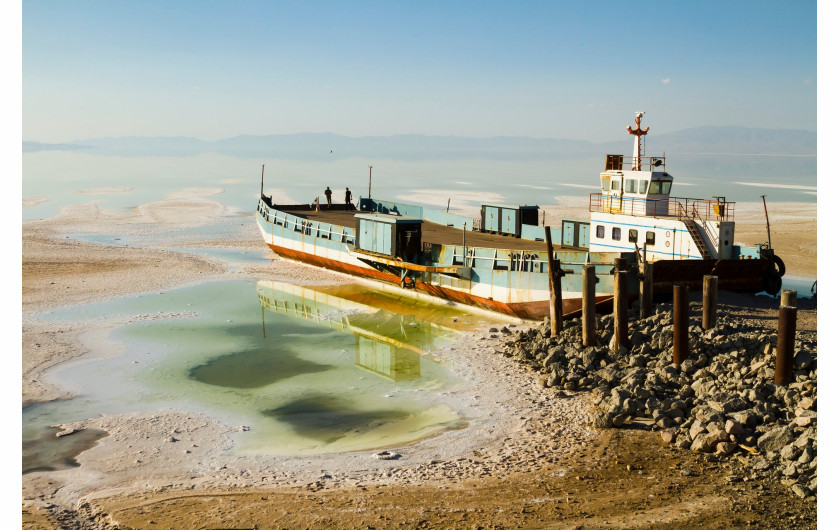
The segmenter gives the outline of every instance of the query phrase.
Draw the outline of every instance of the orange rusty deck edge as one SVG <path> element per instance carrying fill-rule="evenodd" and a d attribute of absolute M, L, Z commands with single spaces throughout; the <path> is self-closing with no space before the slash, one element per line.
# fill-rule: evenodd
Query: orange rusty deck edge
<path fill-rule="evenodd" d="M 439 299 L 450 301 L 497 312 L 529 320 L 541 320 L 549 314 L 549 300 L 510 304 L 485 298 L 443 287 L 420 282 L 415 282 L 415 289 Z M 349 264 L 299 251 L 293 250 L 273 244 L 267 244 L 273 251 L 282 257 L 302 262 L 355 276 L 368 278 L 395 285 L 400 285 L 399 276 L 371 269 Z M 581 308 L 581 300 L 577 298 L 563 299 L 563 310 L 564 316 L 569 317 L 579 315 Z M 596 297 L 596 302 L 599 312 L 612 300 L 612 295 Z"/>

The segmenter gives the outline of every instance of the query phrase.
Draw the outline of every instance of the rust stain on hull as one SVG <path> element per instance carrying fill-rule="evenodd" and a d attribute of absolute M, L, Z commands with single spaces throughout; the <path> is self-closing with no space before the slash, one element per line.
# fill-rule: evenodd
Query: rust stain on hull
<path fill-rule="evenodd" d="M 422 282 L 417 280 L 414 289 L 439 299 L 477 307 L 529 320 L 540 320 L 549 314 L 549 300 L 520 303 L 507 303 L 476 296 L 464 292 Z M 275 245 L 268 245 L 277 255 L 290 259 L 326 268 L 351 275 L 373 279 L 397 286 L 400 286 L 400 278 L 395 275 L 369 268 L 366 268 L 329 259 Z M 563 300 L 563 315 L 570 318 L 580 314 L 582 300 L 571 298 Z M 600 313 L 605 302 L 609 302 L 611 308 L 612 296 L 602 296 L 595 299 Z"/>

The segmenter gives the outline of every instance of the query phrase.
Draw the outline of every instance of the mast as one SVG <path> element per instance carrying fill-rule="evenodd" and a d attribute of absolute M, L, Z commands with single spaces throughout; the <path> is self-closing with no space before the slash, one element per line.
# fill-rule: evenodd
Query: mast
<path fill-rule="evenodd" d="M 637 111 L 635 114 L 635 123 L 636 127 L 634 130 L 630 125 L 627 128 L 628 133 L 635 136 L 634 141 L 634 148 L 632 170 L 641 170 L 641 156 L 644 154 L 641 149 L 641 137 L 647 134 L 649 130 L 649 126 L 642 129 L 640 125 L 641 119 L 644 115 L 644 111 Z"/>

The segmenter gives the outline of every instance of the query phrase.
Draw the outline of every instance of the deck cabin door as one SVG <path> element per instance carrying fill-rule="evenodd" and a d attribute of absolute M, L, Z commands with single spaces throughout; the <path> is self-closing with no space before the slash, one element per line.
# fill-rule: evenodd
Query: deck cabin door
<path fill-rule="evenodd" d="M 578 246 L 576 239 L 576 222 L 563 220 L 562 223 L 562 247 L 574 247 Z"/>
<path fill-rule="evenodd" d="M 484 224 L 485 230 L 494 232 L 498 231 L 497 216 L 498 209 L 489 206 L 485 208 L 484 217 Z"/>
<path fill-rule="evenodd" d="M 377 252 L 390 255 L 391 253 L 391 231 L 392 227 L 390 224 L 382 223 L 378 223 L 377 229 Z"/>
<path fill-rule="evenodd" d="M 501 227 L 500 231 L 504 234 L 515 234 L 515 225 L 516 211 L 512 209 L 500 209 L 501 223 Z"/>
<path fill-rule="evenodd" d="M 601 175 L 601 211 L 608 212 L 609 210 L 609 205 L 610 179 L 609 175 Z"/>
<path fill-rule="evenodd" d="M 611 188 L 609 192 L 609 201 L 608 210 L 612 213 L 621 213 L 622 209 L 623 180 L 623 176 L 619 175 L 614 175 L 611 179 Z"/>

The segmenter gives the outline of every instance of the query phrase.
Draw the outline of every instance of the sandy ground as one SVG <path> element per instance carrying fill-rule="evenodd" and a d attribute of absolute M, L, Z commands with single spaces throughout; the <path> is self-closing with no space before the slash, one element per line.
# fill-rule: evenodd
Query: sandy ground
<path fill-rule="evenodd" d="M 711 527 L 815 525 L 814 501 L 795 499 L 774 484 L 730 483 L 727 465 L 661 445 L 656 434 L 640 431 L 600 431 L 588 426 L 589 395 L 542 390 L 532 372 L 491 351 L 496 342 L 485 329 L 466 335 L 444 354 L 463 383 L 452 391 L 451 404 L 472 420 L 468 427 L 393 450 L 402 456 L 395 460 L 377 460 L 370 451 L 314 458 L 229 456 L 237 428 L 201 415 L 174 410 L 97 417 L 64 428 L 99 428 L 110 434 L 78 457 L 80 468 L 22 476 L 24 528 L 102 527 L 118 523 L 125 528 L 434 527 L 664 527 L 683 526 Z M 45 373 L 55 365 L 90 354 L 107 343 L 108 332 L 126 322 L 118 318 L 82 324 L 48 322 L 39 315 L 46 310 L 220 279 L 273 279 L 296 283 L 350 282 L 346 277 L 280 260 L 259 264 L 233 263 L 170 250 L 177 247 L 228 248 L 266 252 L 251 215 L 232 212 L 213 199 L 219 189 L 190 189 L 119 215 L 89 204 L 66 208 L 49 222 L 36 221 L 23 224 L 22 388 L 23 404 L 70 397 L 66 390 L 50 383 Z M 775 203 L 769 207 L 773 244 L 788 266 L 788 274 L 816 277 L 816 205 Z M 738 240 L 754 243 L 767 239 L 760 205 L 738 205 Z M 563 198 L 547 209 L 546 224 L 556 223 L 562 217 L 581 217 L 585 201 Z M 736 297 L 723 310 L 746 311 L 774 326 L 772 301 L 750 308 L 751 298 Z M 120 232 L 120 240 L 104 246 L 67 238 L 70 233 L 96 234 Z M 217 224 L 224 237 L 188 235 L 185 229 Z M 816 327 L 815 312 L 803 311 L 802 325 Z M 694 473 L 679 474 L 687 465 Z"/>

